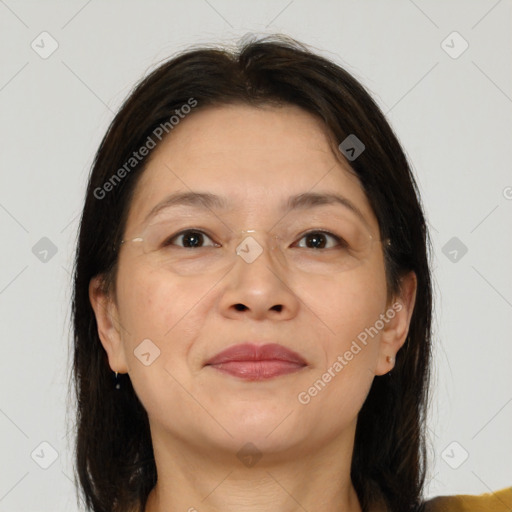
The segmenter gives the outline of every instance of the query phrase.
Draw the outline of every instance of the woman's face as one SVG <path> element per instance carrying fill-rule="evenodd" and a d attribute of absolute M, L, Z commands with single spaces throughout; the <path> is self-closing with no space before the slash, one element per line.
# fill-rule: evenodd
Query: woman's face
<path fill-rule="evenodd" d="M 407 296 L 388 303 L 382 243 L 364 242 L 369 234 L 379 239 L 379 225 L 359 182 L 334 155 L 321 122 L 297 107 L 255 107 L 233 105 L 204 109 L 186 117 L 154 151 L 136 189 L 127 220 L 125 240 L 120 249 L 115 299 L 102 296 L 96 279 L 91 282 L 90 295 L 96 314 L 101 338 L 113 370 L 129 374 L 135 390 L 149 416 L 153 438 L 172 440 L 202 448 L 240 450 L 250 442 L 267 455 L 281 450 L 306 451 L 352 431 L 374 377 L 393 369 L 386 356 L 394 357 L 406 337 L 416 287 L 413 280 Z M 303 364 L 261 362 L 208 365 L 208 361 L 228 347 L 246 343 L 257 345 L 278 344 L 301 356 Z M 150 212 L 173 194 L 210 194 L 210 200 L 182 202 L 174 201 L 151 216 Z M 365 251 L 349 254 L 343 244 L 319 231 L 352 237 Z M 320 199 L 326 194 L 344 197 L 360 212 L 361 218 L 343 202 Z M 171 244 L 161 248 L 164 233 Z M 259 379 L 254 376 L 260 371 L 269 372 Z M 280 238 L 265 237 L 270 230 Z M 196 231 L 178 235 L 191 227 Z"/>

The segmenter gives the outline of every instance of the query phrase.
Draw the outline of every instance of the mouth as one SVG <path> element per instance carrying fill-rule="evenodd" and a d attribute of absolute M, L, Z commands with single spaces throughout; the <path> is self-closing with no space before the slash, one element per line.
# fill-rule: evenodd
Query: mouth
<path fill-rule="evenodd" d="M 308 366 L 306 361 L 297 353 L 281 345 L 275 344 L 258 345 L 247 343 L 232 346 L 216 355 L 205 364 L 215 370 L 245 380 L 257 381 L 269 379 L 299 371 Z"/>

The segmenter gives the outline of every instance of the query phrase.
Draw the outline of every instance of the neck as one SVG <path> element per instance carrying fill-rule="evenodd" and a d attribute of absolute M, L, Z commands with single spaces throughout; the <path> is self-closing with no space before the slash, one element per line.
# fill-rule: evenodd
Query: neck
<path fill-rule="evenodd" d="M 199 512 L 253 512 L 263 510 L 272 510 L 276 512 L 299 512 L 318 510 L 337 512 L 361 512 L 360 504 L 350 478 L 350 469 L 353 445 L 353 431 L 350 436 L 345 435 L 329 443 L 322 448 L 308 449 L 301 447 L 291 447 L 284 451 L 270 451 L 258 452 L 257 456 L 240 456 L 243 450 L 210 449 L 206 451 L 204 447 L 190 446 L 167 439 L 164 443 L 164 436 L 153 435 L 154 450 L 158 476 L 157 484 L 148 497 L 145 512 L 171 512 L 176 511 Z"/>

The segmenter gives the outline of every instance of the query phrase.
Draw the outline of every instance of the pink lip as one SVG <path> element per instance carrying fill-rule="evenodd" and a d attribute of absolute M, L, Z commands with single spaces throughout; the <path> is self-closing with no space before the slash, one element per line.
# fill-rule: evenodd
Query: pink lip
<path fill-rule="evenodd" d="M 278 344 L 255 345 L 248 343 L 235 345 L 219 353 L 207 362 L 205 366 L 211 366 L 215 369 L 234 376 L 248 380 L 262 380 L 298 371 L 307 365 L 306 361 L 298 354 Z"/>

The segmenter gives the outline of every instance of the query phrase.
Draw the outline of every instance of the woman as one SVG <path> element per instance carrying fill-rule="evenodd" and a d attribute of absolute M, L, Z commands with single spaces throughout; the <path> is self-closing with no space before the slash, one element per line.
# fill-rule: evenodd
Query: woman
<path fill-rule="evenodd" d="M 391 128 L 364 88 L 343 69 L 288 38 L 280 36 L 246 43 L 238 53 L 216 48 L 192 49 L 163 64 L 139 84 L 117 114 L 98 150 L 87 190 L 75 266 L 74 324 L 75 334 L 74 372 L 78 402 L 77 471 L 88 508 L 95 511 L 250 511 L 270 510 L 421 511 L 426 464 L 424 434 L 430 369 L 432 292 L 428 256 L 428 234 L 415 182 L 405 156 Z"/>

